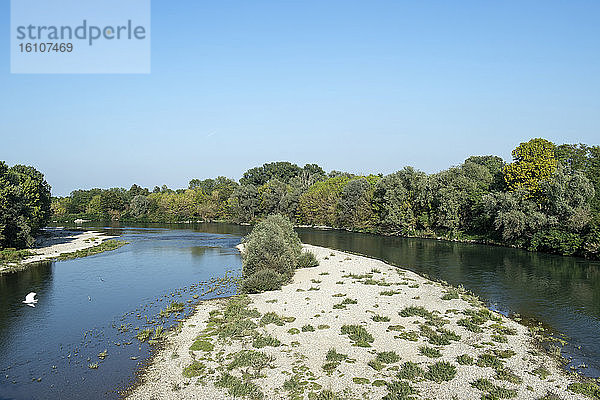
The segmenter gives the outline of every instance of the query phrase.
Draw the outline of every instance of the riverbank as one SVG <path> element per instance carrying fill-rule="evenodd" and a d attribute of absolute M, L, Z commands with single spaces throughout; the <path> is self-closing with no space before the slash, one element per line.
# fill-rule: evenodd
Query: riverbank
<path fill-rule="evenodd" d="M 320 263 L 319 267 L 297 270 L 292 283 L 280 290 L 225 300 L 208 301 L 199 305 L 194 315 L 184 322 L 181 332 L 168 338 L 128 396 L 133 399 L 164 398 L 198 398 L 225 399 L 233 396 L 253 398 L 381 398 L 398 399 L 416 397 L 441 399 L 496 398 L 538 399 L 550 394 L 555 398 L 584 399 L 583 395 L 572 392 L 583 390 L 575 375 L 567 375 L 553 358 L 539 351 L 527 328 L 485 308 L 479 300 L 464 291 L 437 283 L 377 260 L 315 246 L 304 246 L 315 253 Z"/>
<path fill-rule="evenodd" d="M 21 270 L 34 263 L 57 259 L 67 259 L 79 257 L 85 255 L 97 254 L 102 251 L 110 250 L 120 247 L 124 242 L 111 241 L 117 236 L 109 236 L 97 231 L 83 231 L 69 230 L 61 228 L 45 228 L 36 240 L 35 248 L 27 249 L 31 255 L 27 256 L 18 262 L 8 263 L 0 266 L 0 273 Z"/>

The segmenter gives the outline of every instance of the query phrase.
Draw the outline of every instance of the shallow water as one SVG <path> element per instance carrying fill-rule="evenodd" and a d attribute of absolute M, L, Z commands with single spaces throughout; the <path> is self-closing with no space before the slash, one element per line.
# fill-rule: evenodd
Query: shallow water
<path fill-rule="evenodd" d="M 234 247 L 250 227 L 225 224 L 152 225 L 124 228 L 114 227 L 107 232 L 121 234 L 121 238 L 132 243 L 117 250 L 77 260 L 43 264 L 18 273 L 0 277 L 0 399 L 61 398 L 111 398 L 132 379 L 140 362 L 150 354 L 149 346 L 132 339 L 136 331 L 121 332 L 118 328 L 123 324 L 144 327 L 146 314 L 151 319 L 173 299 L 189 300 L 197 290 L 189 287 L 194 284 L 242 267 L 239 253 Z M 563 354 L 573 358 L 573 365 L 587 364 L 581 373 L 596 377 L 600 376 L 600 263 L 571 257 L 561 257 L 507 248 L 429 240 L 388 237 L 331 230 L 298 229 L 302 242 L 363 254 L 457 285 L 461 284 L 478 295 L 492 307 L 506 314 L 515 313 L 538 320 L 569 337 L 569 344 L 563 348 Z M 21 303 L 28 291 L 37 291 L 40 301 L 35 309 Z M 108 349 L 108 357 L 102 362 L 96 355 Z M 88 364 L 99 361 L 99 369 L 89 369 Z M 171 318 L 163 324 L 167 326 L 176 322 Z M 230 290 L 217 295 L 224 296 L 232 294 Z"/>
<path fill-rule="evenodd" d="M 21 272 L 0 276 L 0 399 L 88 399 L 117 397 L 116 390 L 123 387 L 132 380 L 140 362 L 150 355 L 150 346 L 135 339 L 136 327 L 172 326 L 184 313 L 161 321 L 155 316 L 174 300 L 185 302 L 202 293 L 200 288 L 190 286 L 214 277 L 223 276 L 227 270 L 239 271 L 241 264 L 239 253 L 235 247 L 240 241 L 240 236 L 195 232 L 188 230 L 144 229 L 121 229 L 121 239 L 131 243 L 119 249 L 76 260 L 43 263 Z M 35 309 L 20 303 L 30 291 L 37 292 L 38 303 Z M 234 289 L 209 293 L 202 298 L 231 295 Z M 97 355 L 105 350 L 108 355 L 103 361 Z M 98 369 L 90 369 L 88 365 L 98 363 Z M 146 316 L 155 323 L 146 325 Z"/>

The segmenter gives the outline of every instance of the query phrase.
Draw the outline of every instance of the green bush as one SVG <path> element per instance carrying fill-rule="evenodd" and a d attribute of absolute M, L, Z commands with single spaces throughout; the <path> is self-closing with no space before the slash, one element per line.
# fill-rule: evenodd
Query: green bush
<path fill-rule="evenodd" d="M 300 241 L 293 228 L 292 224 L 286 217 L 279 215 L 273 215 L 268 217 L 255 226 L 245 240 L 245 248 L 242 255 L 243 261 L 243 281 L 240 289 L 246 293 L 256 293 L 278 289 L 291 278 L 294 269 L 298 264 L 302 249 Z"/>
<path fill-rule="evenodd" d="M 244 293 L 259 293 L 265 291 L 278 290 L 287 281 L 287 277 L 271 269 L 264 269 L 256 272 L 243 280 L 241 290 Z"/>
<path fill-rule="evenodd" d="M 251 233 L 247 237 L 243 254 L 243 277 L 250 277 L 259 270 L 269 269 L 286 276 L 290 276 L 296 264 L 297 259 L 300 253 L 300 243 L 291 225 L 287 226 L 281 222 L 281 216 L 271 216 L 266 219 L 255 226 Z"/>
<path fill-rule="evenodd" d="M 530 250 L 535 251 L 541 251 L 569 256 L 574 254 L 579 250 L 583 243 L 583 238 L 579 235 L 575 233 L 567 232 L 555 229 L 549 229 L 551 230 L 546 230 L 535 233 L 531 241 Z"/>
<path fill-rule="evenodd" d="M 319 265 L 319 263 L 315 256 L 312 252 L 304 250 L 300 255 L 297 262 L 297 266 L 298 268 L 302 268 L 315 267 Z"/>

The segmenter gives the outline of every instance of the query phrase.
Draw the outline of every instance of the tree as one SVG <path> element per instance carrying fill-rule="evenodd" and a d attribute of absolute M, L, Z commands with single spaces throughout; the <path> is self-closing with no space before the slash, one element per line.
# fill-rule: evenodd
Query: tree
<path fill-rule="evenodd" d="M 262 215 L 267 215 L 281 212 L 281 203 L 283 198 L 287 193 L 287 185 L 278 179 L 273 179 L 258 188 L 260 200 L 260 211 Z"/>
<path fill-rule="evenodd" d="M 0 248 L 7 247 L 25 248 L 33 246 L 35 234 L 50 221 L 51 214 L 51 200 L 50 187 L 41 173 L 31 166 L 16 165 L 10 168 L 5 163 L 0 161 Z"/>
<path fill-rule="evenodd" d="M 507 243 L 523 246 L 528 246 L 533 236 L 536 232 L 547 228 L 549 222 L 548 218 L 544 213 L 540 211 L 537 204 L 526 196 L 526 188 L 511 192 L 496 192 L 486 195 L 483 200 L 485 216 L 489 219 L 494 230 L 498 234 L 498 238 Z"/>
<path fill-rule="evenodd" d="M 258 187 L 263 185 L 272 179 L 277 179 L 287 184 L 292 177 L 299 175 L 303 170 L 295 164 L 289 162 L 279 161 L 280 162 L 267 163 L 260 167 L 253 168 L 245 172 L 240 180 L 240 184 L 245 185 L 253 185 Z"/>
<path fill-rule="evenodd" d="M 537 138 L 521 144 L 512 152 L 513 159 L 513 163 L 506 165 L 503 170 L 504 179 L 509 190 L 514 191 L 518 191 L 530 197 L 537 199 L 540 193 L 540 183 L 544 181 L 552 178 L 557 168 L 557 162 L 554 151 L 555 147 L 553 143 L 541 138 Z M 519 190 L 525 188 L 525 193 Z"/>
<path fill-rule="evenodd" d="M 427 205 L 427 191 L 428 178 L 426 174 L 411 167 L 406 167 L 402 170 L 385 176 L 377 183 L 374 193 L 374 203 L 379 216 L 380 231 L 384 233 L 408 235 L 413 235 L 418 227 L 418 217 L 423 216 Z"/>
<path fill-rule="evenodd" d="M 471 156 L 465 160 L 465 164 L 468 162 L 480 165 L 484 167 L 489 171 L 493 178 L 492 182 L 489 189 L 492 191 L 504 191 L 506 187 L 506 184 L 504 180 L 503 171 L 504 167 L 506 164 L 502 158 L 497 156 L 489 155 L 483 156 Z"/>
<path fill-rule="evenodd" d="M 368 178 L 362 177 L 350 180 L 343 188 L 338 201 L 337 220 L 337 226 L 349 229 L 372 229 L 376 223 L 375 214 L 371 203 L 376 183 L 380 178 L 376 176 L 371 176 Z"/>
<path fill-rule="evenodd" d="M 241 185 L 234 190 L 229 200 L 228 205 L 230 215 L 233 221 L 240 223 L 241 222 L 250 222 L 254 220 L 259 210 L 260 202 L 256 186 L 252 185 Z"/>
<path fill-rule="evenodd" d="M 150 201 L 147 196 L 139 194 L 134 197 L 131 201 L 130 206 L 130 212 L 132 216 L 136 217 L 140 217 L 144 215 L 148 212 L 150 205 Z"/>
<path fill-rule="evenodd" d="M 346 183 L 351 179 L 345 176 L 337 176 L 339 177 L 330 178 L 324 181 L 319 181 L 310 186 L 306 192 L 302 194 L 299 200 L 299 219 L 306 224 L 316 225 L 335 226 L 337 218 L 337 205 L 343 189 Z"/>

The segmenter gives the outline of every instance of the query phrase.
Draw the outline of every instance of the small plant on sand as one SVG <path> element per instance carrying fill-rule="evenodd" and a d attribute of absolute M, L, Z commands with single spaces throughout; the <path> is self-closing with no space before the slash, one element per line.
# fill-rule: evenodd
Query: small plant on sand
<path fill-rule="evenodd" d="M 370 380 L 366 378 L 360 377 L 355 377 L 351 380 L 356 384 L 361 384 L 359 385 L 365 384 L 369 384 L 370 382 Z"/>
<path fill-rule="evenodd" d="M 533 374 L 538 376 L 541 380 L 545 380 L 550 374 L 550 373 L 545 367 L 541 366 L 532 371 Z"/>
<path fill-rule="evenodd" d="M 396 352 L 392 351 L 384 351 L 386 352 L 381 352 L 377 353 L 376 360 L 382 363 L 389 364 L 395 363 L 399 361 L 400 357 Z"/>
<path fill-rule="evenodd" d="M 226 368 L 230 370 L 235 368 L 246 367 L 251 367 L 258 371 L 270 365 L 273 360 L 273 357 L 261 352 L 252 350 L 242 350 L 235 354 L 233 361 Z"/>
<path fill-rule="evenodd" d="M 381 291 L 379 294 L 383 296 L 391 296 L 402 293 L 400 292 L 402 291 L 389 290 L 385 291 Z"/>
<path fill-rule="evenodd" d="M 406 328 L 404 326 L 400 325 L 389 325 L 387 329 L 387 331 L 402 331 Z"/>
<path fill-rule="evenodd" d="M 456 373 L 456 367 L 448 362 L 437 362 L 428 366 L 428 370 L 425 376 L 426 379 L 434 381 L 437 383 L 440 383 L 444 381 L 450 381 L 455 377 Z"/>
<path fill-rule="evenodd" d="M 376 315 L 375 314 L 372 318 L 373 321 L 376 322 L 389 322 L 390 320 L 390 318 L 386 316 Z"/>
<path fill-rule="evenodd" d="M 214 345 L 209 341 L 201 339 L 197 339 L 190 347 L 189 349 L 193 351 L 202 351 L 209 352 L 213 350 L 214 349 Z"/>
<path fill-rule="evenodd" d="M 374 342 L 373 336 L 367 332 L 365 328 L 359 325 L 343 325 L 341 328 L 341 333 L 348 336 L 351 341 L 353 341 L 353 346 L 364 347 L 371 347 L 370 343 Z"/>
<path fill-rule="evenodd" d="M 457 362 L 461 365 L 472 365 L 474 361 L 472 357 L 466 354 L 462 354 L 464 355 L 457 356 Z"/>
<path fill-rule="evenodd" d="M 404 381 L 396 381 L 387 384 L 387 388 L 388 392 L 383 398 L 383 400 L 404 400 L 415 399 L 410 395 L 414 395 L 418 394 L 418 391 L 410 386 L 410 384 Z"/>
<path fill-rule="evenodd" d="M 314 253 L 311 252 L 304 249 L 298 258 L 297 263 L 297 268 L 306 268 L 315 267 L 319 265 L 319 262 L 314 254 Z"/>
<path fill-rule="evenodd" d="M 206 367 L 203 363 L 196 361 L 194 361 L 194 362 L 183 370 L 182 375 L 185 377 L 190 378 L 195 376 L 199 376 L 203 374 L 206 368 Z"/>
<path fill-rule="evenodd" d="M 472 387 L 473 387 L 484 392 L 484 396 L 481 398 L 490 399 L 504 399 L 513 398 L 517 396 L 517 391 L 513 389 L 507 389 L 506 387 L 500 386 L 495 385 L 487 379 L 481 378 L 470 383 Z"/>
<path fill-rule="evenodd" d="M 327 353 L 326 356 L 326 360 L 332 362 L 330 361 L 335 361 L 340 362 L 345 360 L 349 357 L 346 354 L 338 353 L 335 348 L 331 348 Z"/>
<path fill-rule="evenodd" d="M 303 326 L 302 326 L 301 330 L 303 331 L 301 332 L 314 332 L 315 330 L 315 329 L 312 325 L 308 324 Z"/>
<path fill-rule="evenodd" d="M 458 289 L 454 288 L 451 288 L 447 290 L 447 292 L 440 298 L 443 300 L 447 300 L 458 299 L 460 291 Z"/>
<path fill-rule="evenodd" d="M 437 332 L 427 325 L 421 324 L 420 329 L 421 335 L 428 338 L 429 343 L 436 345 L 449 345 L 451 341 L 458 341 L 461 337 L 455 333 L 451 331 L 447 330 L 443 328 L 438 328 Z"/>
<path fill-rule="evenodd" d="M 278 347 L 282 344 L 279 340 L 272 336 L 268 335 L 259 335 L 254 338 L 252 345 L 256 348 L 261 348 L 269 346 L 272 347 Z"/>
<path fill-rule="evenodd" d="M 295 319 L 295 317 L 283 317 L 273 312 L 266 312 L 262 317 L 259 322 L 261 326 L 265 326 L 270 324 L 274 324 L 278 326 L 282 326 L 287 322 L 293 322 Z"/>
<path fill-rule="evenodd" d="M 435 326 L 440 327 L 447 323 L 448 321 L 442 318 L 435 312 L 431 312 L 427 310 L 421 306 L 411 306 L 405 308 L 399 312 L 399 316 L 405 317 L 418 316 L 425 319 L 427 324 Z"/>
<path fill-rule="evenodd" d="M 423 376 L 425 372 L 419 365 L 413 362 L 408 361 L 403 364 L 397 374 L 397 379 L 405 379 L 413 381 L 417 378 Z"/>
<path fill-rule="evenodd" d="M 358 302 L 357 300 L 348 298 L 345 298 L 342 302 L 334 305 L 333 308 L 336 309 L 345 309 L 347 305 L 352 304 L 357 304 Z"/>
<path fill-rule="evenodd" d="M 498 368 L 500 369 L 496 369 L 496 372 L 495 379 L 499 380 L 503 380 L 514 384 L 518 384 L 522 383 L 522 379 L 518 376 L 508 369 L 504 368 Z"/>
<path fill-rule="evenodd" d="M 257 385 L 251 382 L 243 380 L 237 377 L 227 373 L 223 373 L 215 383 L 215 386 L 227 389 L 230 395 L 234 397 L 246 397 L 252 400 L 261 400 L 265 397 Z"/>
<path fill-rule="evenodd" d="M 419 353 L 430 358 L 438 358 L 442 356 L 439 350 L 436 349 L 428 346 L 422 346 L 420 347 L 419 348 Z"/>
<path fill-rule="evenodd" d="M 497 356 L 492 354 L 486 353 L 485 354 L 481 354 L 478 358 L 477 363 L 478 366 L 483 367 L 491 367 L 495 369 L 500 368 L 504 366 L 503 360 Z"/>

